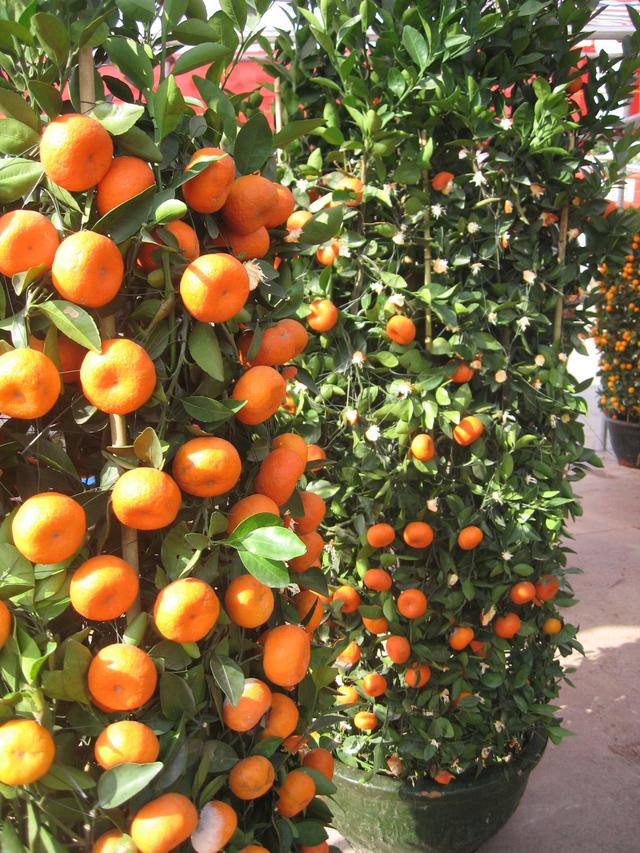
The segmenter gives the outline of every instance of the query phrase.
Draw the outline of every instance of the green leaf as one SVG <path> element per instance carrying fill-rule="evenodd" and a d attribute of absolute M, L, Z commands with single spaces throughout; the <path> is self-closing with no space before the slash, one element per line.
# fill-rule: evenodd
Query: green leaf
<path fill-rule="evenodd" d="M 8 543 L 0 543 L 0 599 L 4 600 L 34 588 L 35 580 L 33 566 L 14 546 Z"/>
<path fill-rule="evenodd" d="M 96 781 L 87 773 L 71 766 L 66 764 L 56 763 L 51 768 L 47 774 L 39 780 L 44 786 L 52 790 L 62 791 L 63 790 L 88 790 L 96 786 Z"/>
<path fill-rule="evenodd" d="M 7 820 L 5 820 L 3 826 L 2 833 L 0 836 L 0 849 L 5 853 L 27 853 L 26 848 L 23 847 L 17 834 L 11 823 Z"/>
<path fill-rule="evenodd" d="M 421 70 L 425 69 L 429 61 L 429 49 L 426 41 L 419 31 L 408 25 L 403 28 L 402 35 L 402 43 L 413 61 L 418 65 Z"/>
<path fill-rule="evenodd" d="M 93 317 L 81 307 L 63 300 L 49 300 L 36 306 L 38 311 L 46 315 L 56 327 L 67 337 L 84 347 L 95 352 L 101 352 L 101 338 Z"/>
<path fill-rule="evenodd" d="M 191 716 L 196 712 L 196 702 L 192 691 L 182 674 L 164 672 L 160 678 L 159 691 L 162 712 L 167 719 L 178 720 L 184 715 Z"/>
<path fill-rule="evenodd" d="M 57 15 L 41 12 L 31 16 L 31 26 L 34 31 L 39 42 L 49 57 L 61 68 L 66 64 L 69 52 L 70 42 L 68 31 L 62 20 Z"/>
<path fill-rule="evenodd" d="M 90 111 L 89 115 L 95 118 L 111 135 L 119 136 L 125 133 L 132 128 L 145 112 L 143 106 L 126 103 L 117 104 L 105 102 L 100 102 Z"/>
<path fill-rule="evenodd" d="M 196 323 L 189 337 L 188 342 L 189 353 L 199 367 L 216 381 L 223 381 L 224 377 L 223 361 L 217 336 L 212 326 L 204 323 Z"/>
<path fill-rule="evenodd" d="M 223 655 L 215 654 L 211 656 L 210 667 L 214 678 L 217 684 L 232 705 L 236 706 L 243 692 L 245 678 L 244 673 L 240 665 L 230 658 Z"/>
<path fill-rule="evenodd" d="M 172 35 L 184 45 L 196 45 L 211 42 L 215 40 L 215 32 L 211 26 L 205 21 L 194 18 L 189 19 L 175 26 L 172 31 Z"/>
<path fill-rule="evenodd" d="M 117 243 L 121 243 L 138 233 L 142 225 L 148 220 L 156 191 L 156 187 L 152 186 L 108 212 L 95 223 L 92 230 L 109 236 Z"/>
<path fill-rule="evenodd" d="M 154 762 L 147 764 L 121 764 L 103 773 L 98 782 L 98 807 L 105 809 L 113 809 L 126 802 L 149 785 L 163 768 L 162 762 Z"/>
<path fill-rule="evenodd" d="M 316 794 L 324 796 L 329 796 L 337 792 L 337 788 L 332 782 L 328 780 L 326 776 L 317 770 L 309 767 L 302 767 L 300 769 L 312 778 L 316 785 Z"/>
<path fill-rule="evenodd" d="M 219 401 L 211 398 L 200 396 L 193 396 L 182 399 L 182 404 L 188 414 L 200 421 L 207 424 L 217 424 L 222 423 L 232 418 L 234 414 L 246 405 L 246 401 L 239 401 L 231 400 Z"/>
<path fill-rule="evenodd" d="M 127 626 L 123 633 L 122 638 L 124 643 L 132 645 L 140 645 L 144 642 L 144 637 L 150 616 L 145 611 L 137 614 L 131 622 Z"/>
<path fill-rule="evenodd" d="M 242 547 L 254 555 L 271 559 L 286 561 L 306 553 L 306 546 L 291 529 L 279 526 L 259 528 L 241 538 Z"/>
<path fill-rule="evenodd" d="M 31 80 L 28 85 L 31 93 L 34 99 L 47 116 L 52 119 L 62 114 L 64 108 L 60 91 L 50 84 L 42 81 Z"/>
<path fill-rule="evenodd" d="M 210 64 L 229 55 L 229 48 L 222 44 L 210 42 L 198 45 L 180 54 L 174 65 L 173 72 L 176 76 Z"/>
<path fill-rule="evenodd" d="M 285 148 L 291 142 L 303 135 L 309 134 L 314 130 L 325 125 L 324 119 L 305 119 L 291 122 L 286 125 L 277 133 L 273 137 L 272 143 L 275 148 Z"/>
<path fill-rule="evenodd" d="M 43 171 L 39 162 L 17 157 L 10 157 L 0 161 L 0 204 L 10 203 L 17 200 L 31 191 L 42 177 Z"/>
<path fill-rule="evenodd" d="M 185 102 L 181 92 L 176 83 L 175 78 L 172 73 L 161 82 L 153 96 L 153 107 L 155 123 L 158 129 L 159 139 L 161 141 L 177 128 L 185 107 Z"/>
<path fill-rule="evenodd" d="M 131 80 L 139 90 L 152 89 L 154 81 L 152 64 L 142 46 L 132 39 L 116 36 L 107 39 L 104 44 L 105 49 L 110 59 L 123 74 Z"/>
<path fill-rule="evenodd" d="M 273 151 L 273 136 L 266 118 L 262 112 L 258 112 L 245 124 L 241 128 L 237 135 L 233 154 L 237 169 L 242 174 L 247 174 L 260 170 Z"/>
<path fill-rule="evenodd" d="M 162 153 L 145 132 L 137 127 L 131 127 L 128 131 L 118 136 L 117 143 L 120 149 L 126 154 L 139 157 L 152 163 L 161 163 L 163 159 Z"/>
<path fill-rule="evenodd" d="M 36 113 L 29 105 L 25 98 L 14 92 L 6 89 L 0 88 L 0 110 L 7 116 L 17 120 L 21 123 L 26 125 L 35 131 L 39 131 L 40 125 L 39 119 Z"/>
<path fill-rule="evenodd" d="M 0 120 L 0 153 L 9 154 L 18 154 L 35 145 L 39 142 L 39 134 L 27 125 L 13 118 L 4 118 Z"/>
<path fill-rule="evenodd" d="M 247 19 L 247 5 L 246 0 L 220 0 L 220 7 L 233 23 L 237 30 L 242 33 L 246 25 Z"/>
<path fill-rule="evenodd" d="M 157 469 L 162 469 L 164 461 L 162 447 L 159 439 L 155 431 L 152 427 L 146 427 L 137 437 L 134 441 L 133 446 L 134 453 L 139 460 L 144 463 L 148 463 Z"/>
<path fill-rule="evenodd" d="M 80 483 L 80 478 L 75 466 L 62 446 L 40 436 L 34 443 L 31 435 L 26 436 L 16 435 L 14 439 L 24 447 L 29 446 L 29 455 L 33 456 L 53 469 L 69 475 Z"/>
<path fill-rule="evenodd" d="M 339 206 L 323 210 L 316 214 L 303 226 L 300 237 L 300 242 L 305 244 L 314 245 L 318 245 L 324 243 L 337 234 L 341 228 L 344 214 L 343 206 Z"/>
<path fill-rule="evenodd" d="M 239 556 L 241 561 L 249 573 L 262 583 L 273 588 L 282 588 L 288 585 L 290 581 L 289 572 L 285 563 L 279 561 L 257 556 L 246 551 L 240 551 Z"/>

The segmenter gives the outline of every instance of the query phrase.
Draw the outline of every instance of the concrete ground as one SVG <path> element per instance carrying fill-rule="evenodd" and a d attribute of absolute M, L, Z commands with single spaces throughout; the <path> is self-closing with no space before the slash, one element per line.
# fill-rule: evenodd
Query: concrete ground
<path fill-rule="evenodd" d="M 594 469 L 576 487 L 583 500 L 584 514 L 570 526 L 575 556 L 570 562 L 585 571 L 571 580 L 580 603 L 571 612 L 571 621 L 581 627 L 579 638 L 585 648 L 585 657 L 575 655 L 569 663 L 577 669 L 572 678 L 576 688 L 565 686 L 560 697 L 564 726 L 575 734 L 557 747 L 549 746 L 539 767 L 534 772 L 517 812 L 505 827 L 481 848 L 480 853 L 633 853 L 640 848 L 640 471 L 620 467 L 604 446 L 603 420 L 595 405 L 595 393 L 591 388 L 586 394 L 591 409 L 586 420 L 587 444 L 601 453 L 605 469 Z M 572 358 L 573 372 L 581 377 L 595 373 L 595 354 L 591 346 L 589 358 Z M 331 842 L 346 853 L 350 850 L 348 843 L 334 834 Z"/>

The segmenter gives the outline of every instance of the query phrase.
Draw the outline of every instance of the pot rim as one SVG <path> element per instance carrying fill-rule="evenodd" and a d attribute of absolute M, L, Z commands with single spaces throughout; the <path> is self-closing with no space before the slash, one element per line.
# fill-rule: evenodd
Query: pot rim
<path fill-rule="evenodd" d="M 628 428 L 638 430 L 640 430 L 640 421 L 638 422 L 628 421 L 624 420 L 614 419 L 607 415 L 604 415 L 605 419 L 609 425 L 612 425 L 616 427 Z"/>
<path fill-rule="evenodd" d="M 548 741 L 548 736 L 545 730 L 535 726 L 524 748 L 507 763 L 489 765 L 476 776 L 463 777 L 446 786 L 426 779 L 414 784 L 382 774 L 377 774 L 365 781 L 366 773 L 360 769 L 349 767 L 336 758 L 336 775 L 348 782 L 362 785 L 379 791 L 417 797 L 421 799 L 437 799 L 443 797 L 453 798 L 465 796 L 474 789 L 494 784 L 502 785 L 507 777 L 527 775 L 540 761 Z"/>

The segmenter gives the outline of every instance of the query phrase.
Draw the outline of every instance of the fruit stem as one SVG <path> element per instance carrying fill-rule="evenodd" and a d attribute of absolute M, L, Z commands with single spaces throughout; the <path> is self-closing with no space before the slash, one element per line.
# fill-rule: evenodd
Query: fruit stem
<path fill-rule="evenodd" d="M 560 266 L 564 266 L 566 259 L 566 254 L 568 238 L 569 203 L 568 202 L 562 207 L 560 218 L 557 260 Z M 558 287 L 558 294 L 555 309 L 553 328 L 553 341 L 554 345 L 560 345 L 562 337 L 562 325 L 564 302 L 563 285 L 560 283 Z"/>

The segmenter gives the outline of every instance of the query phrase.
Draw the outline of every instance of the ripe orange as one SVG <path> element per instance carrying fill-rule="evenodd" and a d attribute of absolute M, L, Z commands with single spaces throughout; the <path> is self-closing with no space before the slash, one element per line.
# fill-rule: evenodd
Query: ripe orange
<path fill-rule="evenodd" d="M 357 611 L 361 603 L 361 598 L 358 592 L 350 585 L 342 585 L 333 592 L 331 600 L 343 602 L 341 612 L 344 614 L 350 614 Z"/>
<path fill-rule="evenodd" d="M 201 255 L 189 264 L 183 273 L 180 282 L 180 294 L 187 311 L 199 321 L 220 323 L 228 321 L 244 307 L 249 295 L 249 276 L 243 264 L 233 256 L 225 253 Z"/>
<path fill-rule="evenodd" d="M 289 568 L 296 573 L 303 573 L 316 564 L 320 557 L 324 548 L 324 541 L 321 535 L 314 530 L 306 534 L 299 534 L 299 537 L 306 546 L 306 553 L 288 561 Z"/>
<path fill-rule="evenodd" d="M 228 784 L 231 791 L 238 798 L 245 801 L 257 799 L 267 793 L 273 786 L 275 779 L 275 771 L 272 763 L 265 757 L 261 755 L 253 755 L 242 759 L 235 764 L 228 775 Z"/>
<path fill-rule="evenodd" d="M 107 172 L 97 185 L 96 204 L 99 214 L 102 216 L 156 184 L 154 174 L 148 163 L 139 158 L 131 156 L 120 156 L 113 159 Z"/>
<path fill-rule="evenodd" d="M 457 367 L 450 377 L 451 381 L 457 384 L 462 384 L 467 383 L 472 379 L 476 372 L 473 370 L 463 362 L 457 362 Z"/>
<path fill-rule="evenodd" d="M 293 493 L 296 484 L 303 472 L 305 466 L 299 455 L 287 447 L 282 447 L 270 452 L 262 462 L 258 474 L 255 479 L 254 486 L 256 492 L 267 496 L 280 506 L 286 503 Z"/>
<path fill-rule="evenodd" d="M 415 521 L 406 525 L 403 534 L 403 539 L 408 546 L 417 549 L 423 549 L 427 547 L 433 542 L 434 536 L 433 530 L 429 524 L 422 522 Z"/>
<path fill-rule="evenodd" d="M 446 171 L 441 171 L 434 176 L 431 183 L 434 190 L 440 192 L 447 194 L 450 190 L 454 177 L 453 173 Z"/>
<path fill-rule="evenodd" d="M 225 609 L 229 617 L 235 624 L 245 628 L 253 629 L 267 622 L 273 611 L 275 604 L 274 595 L 271 589 L 249 574 L 244 574 L 234 579 L 227 589 L 225 596 Z"/>
<path fill-rule="evenodd" d="M 290 214 L 286 222 L 286 227 L 289 232 L 297 232 L 301 231 L 305 224 L 312 218 L 313 214 L 307 210 L 299 209 Z"/>
<path fill-rule="evenodd" d="M 430 435 L 422 433 L 416 435 L 412 440 L 410 449 L 412 456 L 421 461 L 428 461 L 433 458 L 435 451 L 435 447 L 433 439 Z"/>
<path fill-rule="evenodd" d="M 181 504 L 181 493 L 173 479 L 166 473 L 152 468 L 140 467 L 124 472 L 117 480 L 112 492 L 112 507 L 115 515 L 124 526 L 139 530 L 158 530 L 170 524 L 175 520 Z"/>
<path fill-rule="evenodd" d="M 473 641 L 475 634 L 472 628 L 463 626 L 454 628 L 449 638 L 449 644 L 451 648 L 457 651 L 461 651 L 464 649 Z"/>
<path fill-rule="evenodd" d="M 254 494 L 243 498 L 233 505 L 229 511 L 227 530 L 228 533 L 232 533 L 241 522 L 253 515 L 264 513 L 272 514 L 279 517 L 280 513 L 278 505 L 270 498 L 264 495 L 258 494 Z"/>
<path fill-rule="evenodd" d="M 411 688 L 419 689 L 425 685 L 430 680 L 431 674 L 430 668 L 427 664 L 414 662 L 404 673 L 404 679 L 407 685 Z"/>
<path fill-rule="evenodd" d="M 55 757 L 56 750 L 52 736 L 48 729 L 33 720 L 23 719 L 14 719 L 0 725 L 0 782 L 5 785 L 15 786 L 31 784 L 45 775 L 49 770 Z"/>
<path fill-rule="evenodd" d="M 346 705 L 357 704 L 360 700 L 360 695 L 355 687 L 350 685 L 342 685 L 337 688 L 336 704 L 341 705 Z"/>
<path fill-rule="evenodd" d="M 378 673 L 369 673 L 362 678 L 361 687 L 365 694 L 371 697 L 379 697 L 386 692 L 388 685 L 385 677 Z"/>
<path fill-rule="evenodd" d="M 243 175 L 234 181 L 222 210 L 222 216 L 226 225 L 239 234 L 248 234 L 255 231 L 264 226 L 277 208 L 279 199 L 275 184 L 259 175 Z"/>
<path fill-rule="evenodd" d="M 310 636 L 302 627 L 288 624 L 282 624 L 269 631 L 264 644 L 263 663 L 264 672 L 268 680 L 281 687 L 291 688 L 300 683 L 306 675 L 310 660 L 311 648 Z"/>
<path fill-rule="evenodd" d="M 324 613 L 323 606 L 323 596 L 309 589 L 302 589 L 293 598 L 293 602 L 301 622 L 304 621 L 313 609 L 313 613 L 304 627 L 309 634 L 312 634 L 322 621 Z"/>
<path fill-rule="evenodd" d="M 360 178 L 344 175 L 337 182 L 332 189 L 335 191 L 343 190 L 347 190 L 354 194 L 357 198 L 345 201 L 332 202 L 330 206 L 343 205 L 350 207 L 357 207 L 361 202 L 363 197 L 364 185 Z"/>
<path fill-rule="evenodd" d="M 258 351 L 249 362 L 247 356 L 253 340 L 253 333 L 245 332 L 239 340 L 238 347 L 243 364 L 275 366 L 282 365 L 294 357 L 296 353 L 296 344 L 289 328 L 281 323 L 266 328 L 263 332 Z"/>
<path fill-rule="evenodd" d="M 401 315 L 395 315 L 388 320 L 386 327 L 387 336 L 395 343 L 404 346 L 409 344 L 415 339 L 416 333 L 416 328 L 414 322 L 408 317 Z"/>
<path fill-rule="evenodd" d="M 97 763 L 106 770 L 124 763 L 131 763 L 142 764 L 156 761 L 160 751 L 160 746 L 157 736 L 146 724 L 133 720 L 123 720 L 109 724 L 100 734 L 95 743 L 94 752 Z"/>
<path fill-rule="evenodd" d="M 383 617 L 371 618 L 362 616 L 362 622 L 365 628 L 371 633 L 375 635 L 380 635 L 388 633 L 389 629 L 389 625 L 387 619 Z"/>
<path fill-rule="evenodd" d="M 496 636 L 505 639 L 512 639 L 518 632 L 521 626 L 521 620 L 519 616 L 511 611 L 495 619 L 494 628 Z"/>
<path fill-rule="evenodd" d="M 543 627 L 543 632 L 548 635 L 555 635 L 559 633 L 562 629 L 563 625 L 560 619 L 556 618 L 549 618 L 544 621 Z"/>
<path fill-rule="evenodd" d="M 302 353 L 305 349 L 308 343 L 308 334 L 305 328 L 298 320 L 287 318 L 279 321 L 278 325 L 286 330 L 288 330 L 294 343 L 295 350 L 294 355 L 296 356 Z"/>
<path fill-rule="evenodd" d="M 428 605 L 428 600 L 426 595 L 419 589 L 406 589 L 401 592 L 397 599 L 397 607 L 400 614 L 406 618 L 412 620 L 422 617 L 426 612 Z"/>
<path fill-rule="evenodd" d="M 23 556 L 34 563 L 51 564 L 61 562 L 72 556 L 82 545 L 86 532 L 86 515 L 81 505 L 68 496 L 55 492 L 45 492 L 30 497 L 18 509 L 13 519 L 11 529 L 14 545 Z"/>
<path fill-rule="evenodd" d="M 308 738 L 302 735 L 291 735 L 282 742 L 281 746 L 281 750 L 290 754 L 291 755 L 303 753 L 308 744 Z"/>
<path fill-rule="evenodd" d="M 317 261 L 324 266 L 331 266 L 339 256 L 340 248 L 340 244 L 336 241 L 332 241 L 331 243 L 320 247 L 316 250 L 315 256 Z"/>
<path fill-rule="evenodd" d="M 388 591 L 392 586 L 392 578 L 390 574 L 383 569 L 377 568 L 367 569 L 363 578 L 364 586 L 378 592 Z"/>
<path fill-rule="evenodd" d="M 157 671 L 151 658 L 146 652 L 134 645 L 118 643 L 109 645 L 99 650 L 93 658 L 88 669 L 88 687 L 92 700 L 109 711 L 130 711 L 140 708 L 152 697 L 157 685 Z"/>
<path fill-rule="evenodd" d="M 336 306 L 328 299 L 316 300 L 310 304 L 310 312 L 306 319 L 310 328 L 317 332 L 328 332 L 336 325 L 339 316 L 339 312 Z"/>
<path fill-rule="evenodd" d="M 231 156 L 218 148 L 203 148 L 193 154 L 186 167 L 186 172 L 207 157 L 219 157 L 212 162 L 202 171 L 182 185 L 182 195 L 187 205 L 192 209 L 200 213 L 211 213 L 219 211 L 226 201 L 235 176 L 235 163 Z"/>
<path fill-rule="evenodd" d="M 476 416 L 469 416 L 462 419 L 458 425 L 453 429 L 453 436 L 456 443 L 462 446 L 468 446 L 478 439 L 484 431 L 484 427 L 481 421 Z"/>
<path fill-rule="evenodd" d="M 443 785 L 448 785 L 451 781 L 455 779 L 454 774 L 447 770 L 440 770 L 433 778 L 436 783 Z"/>
<path fill-rule="evenodd" d="M 302 846 L 300 849 L 301 853 L 328 853 L 329 849 L 328 842 L 324 841 L 317 845 L 307 846 Z"/>
<path fill-rule="evenodd" d="M 93 231 L 79 231 L 65 238 L 60 244 L 55 254 L 52 266 L 52 282 L 58 293 L 66 300 L 85 307 L 94 308 L 104 306 L 114 298 L 120 289 L 124 274 L 124 264 L 122 256 L 115 242 L 103 235 Z"/>
<path fill-rule="evenodd" d="M 200 254 L 200 248 L 197 234 L 193 228 L 181 220 L 175 220 L 162 227 L 175 238 L 178 245 L 178 250 L 188 262 L 194 261 Z M 151 235 L 157 240 L 158 244 L 147 242 L 141 244 L 137 259 L 138 265 L 147 273 L 159 268 L 161 263 L 161 250 L 159 245 L 166 245 L 160 239 L 158 230 L 154 230 Z"/>
<path fill-rule="evenodd" d="M 361 658 L 361 653 L 360 646 L 355 641 L 351 641 L 336 658 L 336 664 L 341 667 L 348 668 L 356 664 Z"/>
<path fill-rule="evenodd" d="M 138 853 L 132 841 L 128 839 L 121 830 L 115 828 L 104 833 L 97 839 L 92 848 L 91 853 Z"/>
<path fill-rule="evenodd" d="M 367 530 L 366 538 L 369 545 L 374 548 L 381 548 L 389 545 L 395 540 L 395 532 L 392 526 L 386 523 L 380 523 L 372 526 Z"/>
<path fill-rule="evenodd" d="M 22 348 L 8 351 L 0 356 L 0 412 L 7 417 L 25 420 L 32 420 L 42 417 L 52 409 L 61 393 L 62 385 L 56 365 L 45 354 L 33 349 Z"/>
<path fill-rule="evenodd" d="M 300 497 L 303 507 L 303 515 L 294 518 L 296 534 L 302 535 L 310 533 L 318 528 L 324 519 L 326 512 L 326 505 L 324 500 L 315 493 L 307 491 L 301 491 Z"/>
<path fill-rule="evenodd" d="M 178 449 L 173 462 L 172 473 L 180 489 L 189 494 L 201 497 L 212 497 L 224 494 L 232 489 L 239 480 L 242 470 L 242 464 L 236 448 L 227 440 L 215 437 L 202 437 L 189 440 Z"/>
<path fill-rule="evenodd" d="M 310 775 L 301 770 L 294 770 L 289 772 L 279 790 L 279 798 L 276 805 L 277 811 L 284 817 L 292 818 L 306 808 L 314 797 L 316 792 L 316 785 Z"/>
<path fill-rule="evenodd" d="M 536 596 L 536 590 L 534 584 L 528 581 L 522 581 L 515 584 L 510 591 L 510 600 L 515 604 L 525 604 L 533 600 Z"/>
<path fill-rule="evenodd" d="M 83 360 L 80 370 L 80 381 L 84 395 L 98 410 L 111 414 L 129 414 L 144 405 L 153 394 L 156 384 L 156 372 L 153 362 L 145 350 L 134 341 L 124 338 L 103 340 L 100 354 L 89 351 Z"/>
<path fill-rule="evenodd" d="M 277 410 L 285 397 L 286 389 L 285 382 L 281 375 L 273 368 L 268 366 L 257 366 L 249 369 L 238 379 L 231 395 L 233 400 L 240 401 L 247 400 L 246 405 L 237 412 L 235 416 L 239 422 L 249 425 L 256 425 L 269 419 Z"/>
<path fill-rule="evenodd" d="M 87 351 L 86 349 L 59 332 L 56 337 L 56 346 L 61 378 L 64 384 L 71 384 L 79 382 L 80 378 L 80 368 Z M 31 335 L 29 337 L 29 347 L 40 352 L 44 352 L 44 341 Z"/>
<path fill-rule="evenodd" d="M 176 793 L 167 793 L 147 803 L 134 815 L 130 829 L 130 835 L 140 853 L 168 853 L 190 837 L 198 825 L 198 813 L 192 802 L 184 795 Z"/>
<path fill-rule="evenodd" d="M 174 581 L 161 589 L 157 596 L 153 610 L 153 615 L 156 627 L 160 634 L 167 639 L 180 643 L 196 642 L 202 639 L 211 631 L 220 614 L 220 602 L 213 588 L 203 580 L 193 577 L 186 577 Z"/>
<path fill-rule="evenodd" d="M 11 632 L 12 626 L 12 618 L 11 613 L 4 601 L 0 600 L 0 649 L 3 648 Z"/>
<path fill-rule="evenodd" d="M 304 767 L 308 767 L 316 770 L 326 777 L 331 782 L 334 774 L 334 760 L 332 754 L 327 749 L 321 748 L 314 748 L 305 754 L 302 763 Z"/>
<path fill-rule="evenodd" d="M 299 720 L 299 711 L 294 701 L 289 697 L 281 693 L 273 693 L 271 706 L 266 716 L 265 725 L 260 736 L 263 739 L 269 737 L 287 738 L 294 732 Z"/>
<path fill-rule="evenodd" d="M 395 635 L 388 638 L 385 645 L 387 655 L 394 664 L 401 664 L 406 663 L 410 656 L 411 652 L 411 647 L 409 642 L 405 637 Z"/>
<path fill-rule="evenodd" d="M 88 559 L 76 570 L 71 579 L 69 591 L 70 601 L 73 608 L 88 620 L 95 621 L 106 621 L 119 618 L 130 608 L 138 594 L 139 584 L 137 572 L 130 564 L 114 555 L 101 555 Z"/>
<path fill-rule="evenodd" d="M 477 547 L 482 543 L 484 536 L 483 531 L 478 527 L 473 524 L 462 529 L 458 534 L 457 541 L 460 548 L 464 550 L 472 550 Z"/>
<path fill-rule="evenodd" d="M 265 227 L 271 229 L 279 226 L 286 222 L 293 212 L 295 205 L 295 200 L 291 191 L 286 187 L 280 184 L 276 183 L 274 184 L 277 196 L 276 205 L 272 208 L 264 222 Z"/>
<path fill-rule="evenodd" d="M 301 459 L 306 465 L 307 457 L 307 447 L 306 443 L 302 437 L 293 433 L 284 433 L 275 437 L 271 444 L 272 451 L 282 447 L 286 447 L 295 452 L 299 455 Z M 301 499 L 303 493 L 301 493 Z M 310 529 L 316 529 L 314 527 Z"/>
<path fill-rule="evenodd" d="M 452 701 L 452 705 L 457 708 L 463 700 L 468 697 L 473 696 L 473 693 L 466 691 L 462 691 L 458 694 L 457 698 Z"/>
<path fill-rule="evenodd" d="M 0 273 L 9 277 L 37 266 L 43 266 L 50 270 L 60 240 L 57 231 L 49 219 L 37 211 L 19 208 L 0 216 Z"/>
<path fill-rule="evenodd" d="M 109 134 L 97 120 L 88 116 L 70 113 L 61 116 L 51 121 L 45 128 L 40 141 L 40 161 L 47 177 L 59 186 L 71 192 L 82 192 L 98 184 L 110 168 L 113 154 L 113 145 Z"/>
<path fill-rule="evenodd" d="M 255 727 L 271 707 L 272 697 L 270 688 L 261 680 L 254 678 L 247 678 L 244 683 L 242 694 L 237 704 L 232 706 L 227 698 L 223 704 L 223 722 L 230 729 L 237 732 L 246 732 Z"/>
<path fill-rule="evenodd" d="M 485 643 L 480 641 L 472 640 L 470 646 L 473 652 L 484 659 L 487 655 L 485 649 Z"/>
<path fill-rule="evenodd" d="M 559 583 L 557 578 L 551 575 L 543 575 L 535 584 L 536 597 L 541 601 L 546 601 L 553 600 L 557 595 L 559 588 Z"/>
<path fill-rule="evenodd" d="M 241 260 L 263 259 L 269 251 L 271 243 L 269 233 L 265 227 L 260 227 L 254 232 L 247 234 L 240 234 L 228 228 L 221 228 L 220 233 L 212 243 L 216 246 L 224 247 Z"/>
<path fill-rule="evenodd" d="M 234 809 L 224 801 L 212 800 L 203 807 L 200 813 L 200 817 L 197 827 L 190 840 L 193 848 L 197 853 L 210 853 L 223 850 L 236 831 L 238 823 L 237 815 Z"/>
<path fill-rule="evenodd" d="M 356 713 L 353 719 L 353 724 L 358 730 L 371 731 L 378 727 L 378 719 L 374 713 L 366 711 L 362 711 L 357 713 Z"/>
<path fill-rule="evenodd" d="M 307 462 L 321 462 L 327 459 L 325 451 L 316 444 L 309 444 L 307 447 Z M 316 465 L 314 466 L 310 466 L 309 470 L 313 472 L 320 470 L 323 467 L 320 465 Z"/>

